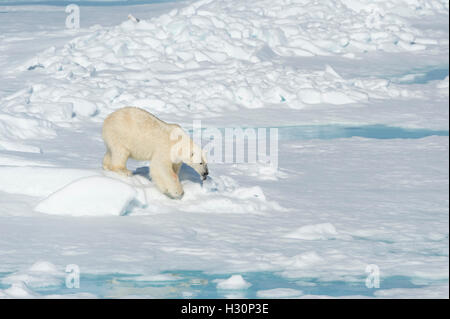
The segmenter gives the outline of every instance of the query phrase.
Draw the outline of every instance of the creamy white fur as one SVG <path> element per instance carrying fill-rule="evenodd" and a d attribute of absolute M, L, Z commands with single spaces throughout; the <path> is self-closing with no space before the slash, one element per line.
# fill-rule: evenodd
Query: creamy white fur
<path fill-rule="evenodd" d="M 126 163 L 129 157 L 142 161 L 150 161 L 150 174 L 153 181 L 160 191 L 173 198 L 181 198 L 184 192 L 178 176 L 179 171 L 183 162 L 195 169 L 204 179 L 208 173 L 206 159 L 200 147 L 194 143 L 188 135 L 183 131 L 179 125 L 166 123 L 150 113 L 142 109 L 134 107 L 125 107 L 110 114 L 104 121 L 102 134 L 107 150 L 103 160 L 103 168 L 125 175 L 130 176 L 131 172 L 126 167 Z"/>

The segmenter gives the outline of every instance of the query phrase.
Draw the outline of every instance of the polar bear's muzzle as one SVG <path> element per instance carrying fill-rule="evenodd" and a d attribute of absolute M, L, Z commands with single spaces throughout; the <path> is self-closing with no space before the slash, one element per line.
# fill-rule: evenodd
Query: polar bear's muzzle
<path fill-rule="evenodd" d="M 209 166 L 205 165 L 204 170 L 205 171 L 201 174 L 202 180 L 206 180 L 207 177 L 209 173 L 208 167 Z"/>

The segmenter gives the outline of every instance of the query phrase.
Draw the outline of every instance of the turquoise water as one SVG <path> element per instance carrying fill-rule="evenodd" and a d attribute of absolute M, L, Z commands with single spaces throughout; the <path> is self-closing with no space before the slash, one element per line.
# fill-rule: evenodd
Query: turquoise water
<path fill-rule="evenodd" d="M 0 272 L 0 290 L 6 289 L 10 286 L 8 284 L 4 284 L 1 279 L 11 274 L 12 273 L 6 272 Z"/>
<path fill-rule="evenodd" d="M 358 137 L 377 139 L 418 139 L 433 136 L 449 136 L 449 130 L 412 129 L 382 125 L 372 125 L 350 126 L 329 124 L 331 125 L 307 125 L 283 126 L 273 127 L 278 129 L 278 136 L 280 140 L 293 140 L 332 139 Z M 222 136 L 224 136 L 225 128 L 217 128 L 222 132 Z M 266 129 L 267 137 L 269 133 L 268 127 L 262 129 Z M 208 136 L 201 136 L 204 138 L 208 138 Z M 192 129 L 188 131 L 192 134 Z M 246 129 L 248 127 L 243 127 L 242 129 Z M 202 129 L 203 133 L 206 129 Z"/>
<path fill-rule="evenodd" d="M 445 79 L 449 74 L 449 68 L 448 66 L 445 68 L 437 69 L 433 69 L 426 72 L 422 75 L 415 77 L 414 83 L 418 84 L 422 84 L 430 82 L 430 81 L 441 80 Z"/>
<path fill-rule="evenodd" d="M 197 271 L 189 271 L 183 270 L 179 271 L 164 272 L 165 275 L 173 275 L 174 281 L 145 281 L 137 280 L 139 275 L 115 274 L 95 275 L 85 274 L 80 276 L 80 288 L 74 289 L 66 288 L 64 282 L 59 286 L 31 289 L 41 295 L 84 293 L 90 293 L 102 298 L 117 298 L 135 296 L 154 298 L 222 298 L 232 296 L 240 298 L 258 298 L 257 291 L 279 288 L 288 288 L 302 291 L 303 295 L 323 295 L 337 297 L 357 295 L 372 297 L 377 289 L 370 289 L 365 286 L 365 278 L 361 277 L 357 282 L 334 281 L 330 282 L 322 282 L 316 279 L 306 278 L 288 279 L 269 272 L 242 273 L 245 280 L 253 285 L 247 289 L 241 290 L 223 290 L 217 289 L 215 279 L 227 279 L 231 275 L 212 275 Z M 419 288 L 423 286 L 414 285 L 408 277 L 394 276 L 396 277 L 380 278 L 380 289 L 403 288 Z"/>
<path fill-rule="evenodd" d="M 424 84 L 428 83 L 432 81 L 437 81 L 445 79 L 449 74 L 449 66 L 448 65 L 444 66 L 439 66 L 428 68 L 418 69 L 414 69 L 397 77 L 393 77 L 393 82 L 403 84 Z"/>
<path fill-rule="evenodd" d="M 280 140 L 298 140 L 321 139 L 329 139 L 344 138 L 359 137 L 375 139 L 418 139 L 433 136 L 449 136 L 449 130 L 410 129 L 406 128 L 378 125 L 350 126 L 337 125 L 313 125 L 309 126 L 295 126 L 279 127 L 278 129 Z"/>

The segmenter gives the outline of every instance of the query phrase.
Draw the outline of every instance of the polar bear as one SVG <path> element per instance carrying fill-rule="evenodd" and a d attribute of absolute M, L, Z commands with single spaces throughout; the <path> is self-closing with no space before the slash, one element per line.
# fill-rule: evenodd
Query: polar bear
<path fill-rule="evenodd" d="M 124 107 L 110 114 L 104 121 L 102 135 L 107 150 L 103 160 L 103 169 L 113 171 L 128 176 L 132 174 L 126 167 L 126 163 L 129 157 L 141 161 L 150 161 L 150 173 L 152 180 L 160 191 L 172 198 L 179 199 L 183 196 L 184 192 L 178 176 L 182 163 L 190 166 L 205 180 L 208 174 L 208 168 L 205 154 L 200 147 L 193 142 L 189 135 L 184 132 L 179 125 L 166 123 L 145 110 L 135 107 Z"/>

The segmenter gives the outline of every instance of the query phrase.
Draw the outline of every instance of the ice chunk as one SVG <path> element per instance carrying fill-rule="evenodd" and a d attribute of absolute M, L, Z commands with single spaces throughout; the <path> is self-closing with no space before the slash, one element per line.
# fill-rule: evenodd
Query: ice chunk
<path fill-rule="evenodd" d="M 25 284 L 27 287 L 34 288 L 57 286 L 61 285 L 63 283 L 65 274 L 62 269 L 58 269 L 55 265 L 49 262 L 45 261 L 38 261 L 26 270 L 17 272 L 9 275 L 2 279 L 2 283 L 7 284 L 14 286 L 20 287 Z"/>
<path fill-rule="evenodd" d="M 2 293 L 5 297 L 14 298 L 34 298 L 36 295 L 31 290 L 27 288 L 25 284 L 21 282 L 19 282 L 11 285 L 11 287 L 2 291 L 0 289 L 0 297 L 2 297 Z"/>
<path fill-rule="evenodd" d="M 45 261 L 38 261 L 31 266 L 29 270 L 33 272 L 51 273 L 56 274 L 60 272 L 57 267 L 53 264 L 49 262 Z"/>
<path fill-rule="evenodd" d="M 97 106 L 95 103 L 87 99 L 80 98 L 74 97 L 62 97 L 59 101 L 65 102 L 69 102 L 73 104 L 73 110 L 76 115 L 86 116 L 88 117 L 96 115 L 98 111 Z"/>
<path fill-rule="evenodd" d="M 252 285 L 244 279 L 241 275 L 233 275 L 229 278 L 224 280 L 216 280 L 217 284 L 217 288 L 220 289 L 234 290 L 245 289 L 249 288 Z"/>
<path fill-rule="evenodd" d="M 438 83 L 437 86 L 438 89 L 447 89 L 447 93 L 448 92 L 449 86 L 449 76 L 446 77 L 446 78 Z"/>

